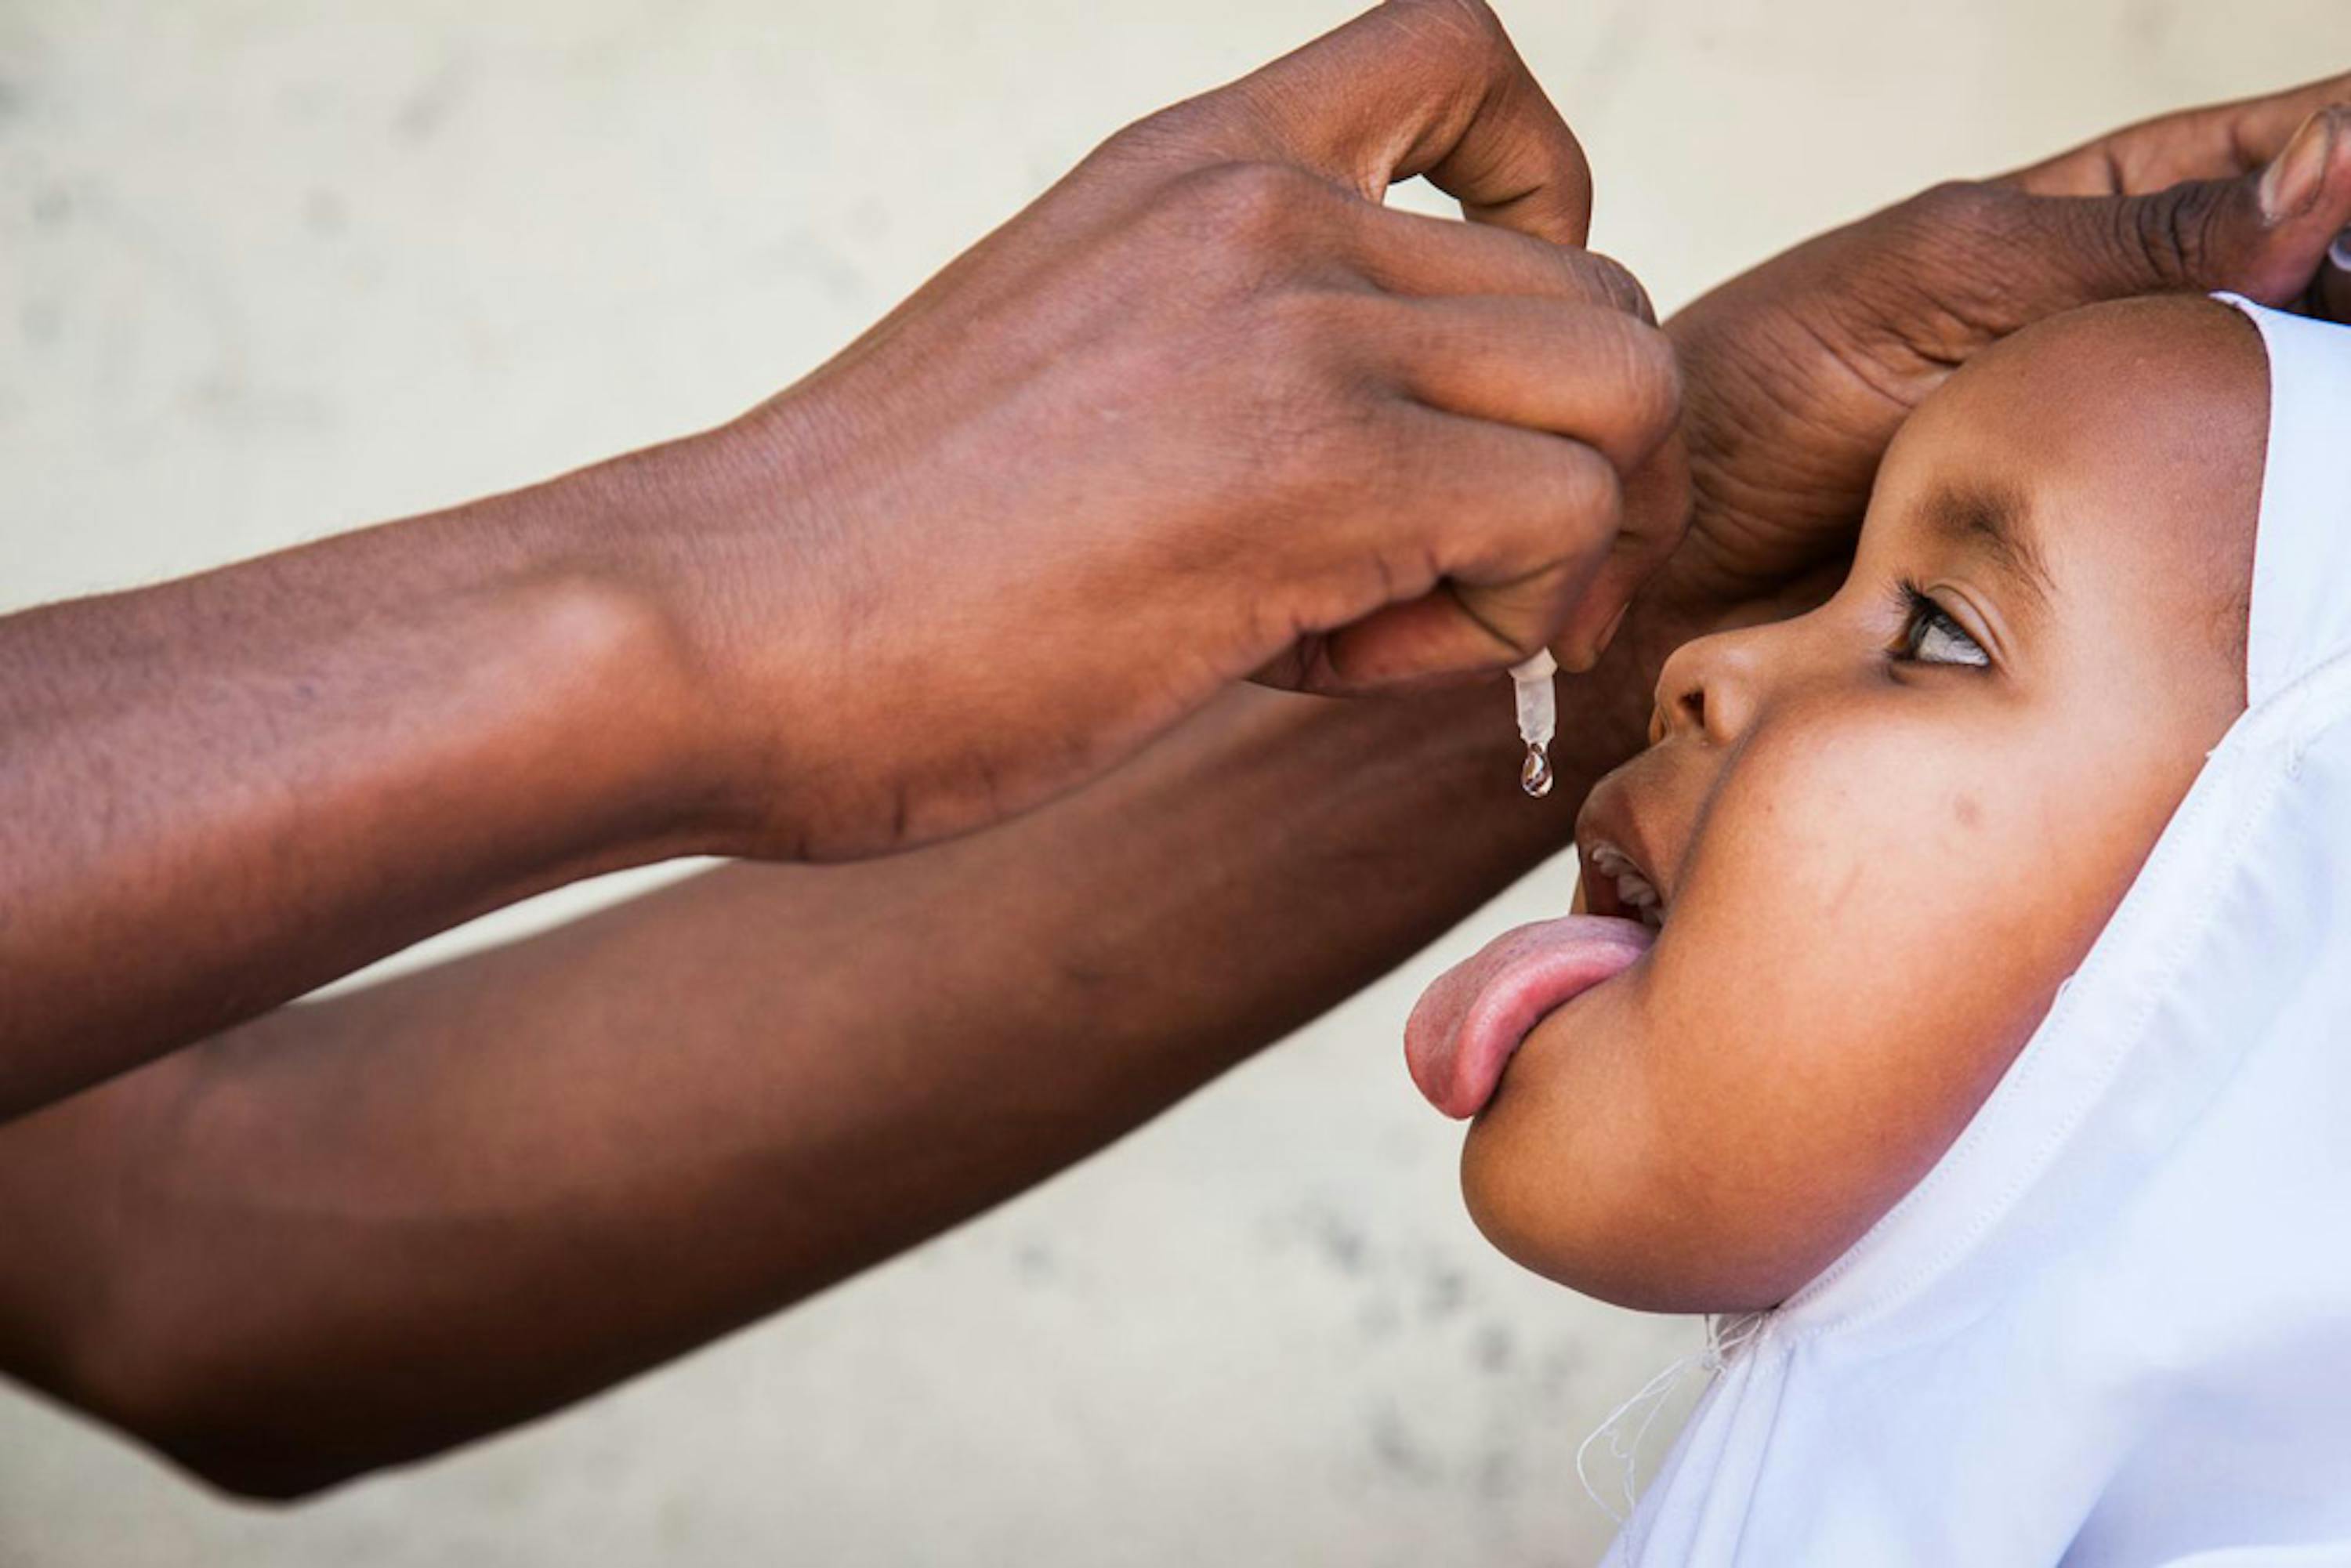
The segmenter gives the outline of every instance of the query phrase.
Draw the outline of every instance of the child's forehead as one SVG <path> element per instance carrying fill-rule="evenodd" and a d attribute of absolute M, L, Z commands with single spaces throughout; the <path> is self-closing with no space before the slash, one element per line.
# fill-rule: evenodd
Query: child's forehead
<path fill-rule="evenodd" d="M 2159 467 L 2229 461 L 2265 444 L 2269 377 L 2265 352 L 2254 324 L 2231 308 L 2199 296 L 2143 298 L 2068 312 L 2014 334 L 1965 367 L 1921 409 L 1914 422 L 1944 437 L 1962 439 L 1979 454 L 2003 450 L 2022 468 L 2036 459 L 2055 459 L 2095 471 L 2118 462 L 2142 469 L 2150 459 Z"/>
<path fill-rule="evenodd" d="M 1977 541 L 2046 562 L 2250 559 L 2268 427 L 2268 364 L 2256 328 L 2233 308 L 2197 296 L 2131 300 L 2070 313 L 2016 334 L 1959 371 L 1911 418 L 1890 454 L 1881 499 L 1895 515 L 1871 519 L 1918 538 L 1959 538 L 1950 521 L 1981 517 L 2001 526 L 1974 529 Z"/>

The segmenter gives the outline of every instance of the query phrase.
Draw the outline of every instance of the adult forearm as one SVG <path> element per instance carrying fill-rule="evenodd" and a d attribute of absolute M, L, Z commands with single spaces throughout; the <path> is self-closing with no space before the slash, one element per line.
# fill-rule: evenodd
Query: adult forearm
<path fill-rule="evenodd" d="M 634 523 L 691 489 L 706 507 L 724 472 L 680 444 L 446 513 L 379 528 L 155 588 L 47 606 L 0 620 L 0 1119 L 255 1014 L 471 915 L 579 874 L 688 848 L 694 836 L 695 694 L 659 599 L 621 549 Z"/>
<path fill-rule="evenodd" d="M 1563 841 L 1584 785 L 1639 741 L 1647 677 L 1623 653 L 1566 692 L 1562 789 L 1541 804 L 1519 795 L 1506 690 L 1491 687 L 1406 704 L 1342 705 L 1244 691 L 1096 787 L 998 831 L 914 854 L 845 867 L 731 867 L 538 938 L 270 1019 L 42 1114 L 0 1138 L 1 1352 L 23 1374 L 238 1487 L 294 1491 L 447 1446 L 559 1405 L 791 1301 L 998 1201 L 1110 1140 L 1377 976 Z"/>
<path fill-rule="evenodd" d="M 1544 644 L 1581 668 L 1672 538 L 1677 374 L 1630 276 L 1582 250 L 1590 181 L 1581 151 L 1487 11 L 1447 0 L 1395 0 L 1258 73 L 1134 123 L 827 364 L 724 433 L 508 498 L 148 591 L 36 612 L 0 629 L 0 1116 L 288 997 L 466 914 L 580 872 L 684 848 L 841 860 L 920 846 L 1031 810 L 1126 761 L 1243 676 L 1348 693 L 1511 665 Z M 1419 174 L 1455 193 L 1481 224 L 1437 223 L 1380 204 L 1390 183 Z M 710 837 L 679 826 L 698 807 Z"/>

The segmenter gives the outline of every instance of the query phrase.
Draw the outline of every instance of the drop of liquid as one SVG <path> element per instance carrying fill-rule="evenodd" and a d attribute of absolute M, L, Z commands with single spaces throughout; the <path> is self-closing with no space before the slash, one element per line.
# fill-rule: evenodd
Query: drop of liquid
<path fill-rule="evenodd" d="M 1529 743 L 1520 776 L 1521 789 L 1531 798 L 1540 799 L 1548 795 L 1553 787 L 1554 774 L 1545 748 L 1536 744 Z"/>

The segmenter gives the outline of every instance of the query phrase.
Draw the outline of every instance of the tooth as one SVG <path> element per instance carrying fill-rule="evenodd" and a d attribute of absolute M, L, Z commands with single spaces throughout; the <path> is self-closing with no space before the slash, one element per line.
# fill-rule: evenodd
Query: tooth
<path fill-rule="evenodd" d="M 1594 842 L 1586 852 L 1590 867 L 1598 875 L 1613 881 L 1618 901 L 1626 913 L 1656 927 L 1661 927 L 1665 917 L 1663 895 L 1624 852 L 1606 842 Z"/>

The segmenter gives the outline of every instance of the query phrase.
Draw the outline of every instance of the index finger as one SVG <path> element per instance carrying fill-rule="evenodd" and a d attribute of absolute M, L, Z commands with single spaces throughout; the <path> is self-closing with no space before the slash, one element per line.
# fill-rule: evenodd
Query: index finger
<path fill-rule="evenodd" d="M 2147 193 L 2189 180 L 2226 179 L 2252 172 L 2273 158 L 2309 116 L 2331 105 L 2351 103 L 2351 73 L 2268 95 L 2182 110 L 2134 124 L 2007 177 L 2032 194 L 2100 195 Z"/>
<path fill-rule="evenodd" d="M 1558 244 L 1582 246 L 1588 235 L 1591 175 L 1580 144 L 1517 54 L 1499 22 L 1483 0 L 1390 0 L 1385 4 L 1190 106 L 1217 122 L 1216 135 L 1231 156 L 1301 165 L 1378 202 L 1392 183 L 1421 174 L 1460 202 L 1466 217 L 1516 229 Z"/>

